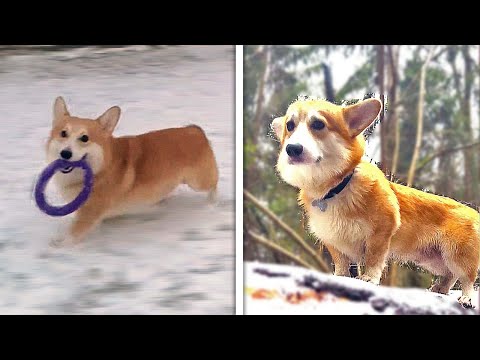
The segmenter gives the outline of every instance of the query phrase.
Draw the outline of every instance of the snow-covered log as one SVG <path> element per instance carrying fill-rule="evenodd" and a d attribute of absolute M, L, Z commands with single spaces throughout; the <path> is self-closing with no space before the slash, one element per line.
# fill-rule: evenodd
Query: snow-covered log
<path fill-rule="evenodd" d="M 298 267 L 251 262 L 245 264 L 245 314 L 394 314 L 403 315 L 412 314 L 416 315 L 479 314 L 476 310 L 464 308 L 455 301 L 461 294 L 454 290 L 448 295 L 443 295 L 430 292 L 424 289 L 402 288 L 395 288 L 376 285 L 352 278 L 340 277 L 322 273 Z M 473 302 L 478 310 L 478 291 Z"/>

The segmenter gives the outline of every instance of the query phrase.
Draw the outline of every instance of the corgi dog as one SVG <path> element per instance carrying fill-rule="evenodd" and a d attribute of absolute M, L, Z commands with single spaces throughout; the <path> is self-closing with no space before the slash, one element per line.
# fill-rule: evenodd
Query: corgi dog
<path fill-rule="evenodd" d="M 149 205 L 157 203 L 180 184 L 186 184 L 195 191 L 208 192 L 210 201 L 215 201 L 218 178 L 218 171 L 214 153 L 204 132 L 200 127 L 193 125 L 180 128 L 173 128 L 155 131 L 135 136 L 114 137 L 112 134 L 120 117 L 121 109 L 115 105 L 95 120 L 71 116 L 62 97 L 58 97 L 54 103 L 52 128 L 46 147 L 48 163 L 60 158 L 73 161 L 81 159 L 85 155 L 94 175 L 93 189 L 87 201 L 75 212 L 73 221 L 64 238 L 52 241 L 52 245 L 58 245 L 62 242 L 73 244 L 80 242 L 85 236 L 90 231 L 104 219 L 122 214 L 139 205 Z M 83 188 L 83 169 L 68 167 L 56 173 L 53 178 L 61 194 L 67 202 L 73 200 Z"/>
<path fill-rule="evenodd" d="M 291 104 L 285 115 L 274 119 L 271 126 L 281 145 L 276 168 L 282 179 L 299 190 L 298 202 L 306 209 L 309 229 L 328 249 L 334 263 L 334 275 L 350 276 L 349 268 L 350 262 L 360 262 L 366 264 L 364 274 L 360 276 L 362 280 L 378 284 L 388 260 L 410 261 L 439 276 L 439 281 L 432 286 L 431 291 L 447 294 L 458 278 L 461 284 L 462 296 L 457 300 L 465 307 L 472 307 L 471 299 L 480 263 L 480 214 L 473 209 L 449 198 L 431 194 L 388 181 L 382 171 L 375 165 L 363 159 L 366 143 L 362 132 L 378 117 L 383 106 L 378 99 L 368 99 L 349 106 L 340 106 L 323 100 L 301 99 Z"/>

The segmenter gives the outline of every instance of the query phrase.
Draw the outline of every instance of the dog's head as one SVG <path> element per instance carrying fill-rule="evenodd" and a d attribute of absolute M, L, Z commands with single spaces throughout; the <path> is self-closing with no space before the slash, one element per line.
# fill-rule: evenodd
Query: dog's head
<path fill-rule="evenodd" d="M 71 116 L 62 97 L 58 97 L 54 103 L 52 128 L 47 145 L 47 161 L 50 162 L 60 158 L 72 161 L 80 160 L 85 154 L 87 161 L 95 174 L 101 171 L 109 154 L 109 149 L 113 131 L 119 119 L 120 113 L 120 108 L 116 106 L 109 109 L 96 120 L 80 118 Z M 61 170 L 61 176 L 63 183 L 71 183 L 83 180 L 83 173 L 81 169 L 74 169 L 68 167 Z"/>
<path fill-rule="evenodd" d="M 362 159 L 365 147 L 365 141 L 362 133 L 379 115 L 382 106 L 380 101 L 376 99 L 368 99 L 347 107 L 339 106 L 323 100 L 298 100 L 290 105 L 285 115 L 274 119 L 271 126 L 281 144 L 281 150 L 278 158 L 277 169 L 283 179 L 291 185 L 303 189 L 325 184 L 354 169 Z"/>

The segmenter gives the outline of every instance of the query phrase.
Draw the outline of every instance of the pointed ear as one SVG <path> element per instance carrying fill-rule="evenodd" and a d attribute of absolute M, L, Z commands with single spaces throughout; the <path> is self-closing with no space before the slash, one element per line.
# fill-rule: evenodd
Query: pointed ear
<path fill-rule="evenodd" d="M 119 107 L 118 106 L 114 106 L 109 109 L 97 119 L 101 126 L 104 130 L 111 134 L 114 130 L 118 122 L 120 115 L 121 111 Z"/>
<path fill-rule="evenodd" d="M 56 126 L 63 117 L 68 116 L 70 115 L 67 108 L 66 104 L 63 98 L 63 97 L 60 96 L 55 99 L 53 110 L 53 126 Z"/>
<path fill-rule="evenodd" d="M 282 140 L 281 139 L 283 133 L 284 121 L 285 117 L 283 115 L 282 117 L 278 117 L 273 120 L 270 125 L 271 129 L 274 131 L 275 135 L 278 140 Z"/>
<path fill-rule="evenodd" d="M 382 103 L 378 99 L 370 98 L 353 105 L 347 107 L 343 109 L 344 118 L 349 128 L 349 131 L 352 137 L 356 137 L 372 123 L 377 117 L 379 115 L 382 108 Z"/>

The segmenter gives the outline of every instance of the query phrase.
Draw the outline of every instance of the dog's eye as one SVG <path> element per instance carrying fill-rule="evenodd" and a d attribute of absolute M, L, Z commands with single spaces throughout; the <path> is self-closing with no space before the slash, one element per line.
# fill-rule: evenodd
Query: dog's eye
<path fill-rule="evenodd" d="M 67 132 L 64 130 L 62 130 L 60 134 L 62 138 L 63 136 L 63 138 L 67 137 Z"/>
<path fill-rule="evenodd" d="M 88 142 L 89 138 L 88 135 L 83 135 L 78 139 L 81 141 L 85 143 Z"/>
<path fill-rule="evenodd" d="M 312 129 L 317 130 L 322 130 L 325 126 L 325 125 L 322 121 L 318 120 L 314 120 L 311 124 L 312 125 L 310 125 Z"/>
<path fill-rule="evenodd" d="M 292 120 L 291 120 L 287 122 L 286 127 L 287 125 L 287 130 L 289 131 L 293 131 L 295 127 L 295 122 Z"/>

